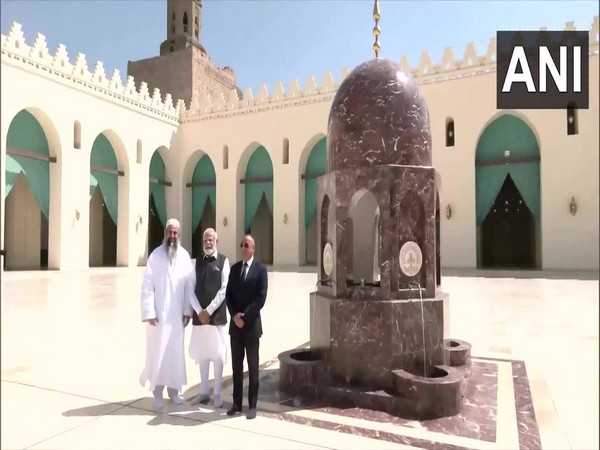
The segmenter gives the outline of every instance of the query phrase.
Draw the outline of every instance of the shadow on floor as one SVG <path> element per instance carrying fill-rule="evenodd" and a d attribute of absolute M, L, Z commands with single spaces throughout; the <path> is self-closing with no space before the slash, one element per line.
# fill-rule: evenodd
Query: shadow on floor
<path fill-rule="evenodd" d="M 242 413 L 231 417 L 226 415 L 226 411 L 232 406 L 231 397 L 231 390 L 233 383 L 232 376 L 223 377 L 222 392 L 223 407 L 216 409 L 212 406 L 212 394 L 211 401 L 208 405 L 191 405 L 191 400 L 199 393 L 199 384 L 190 387 L 181 394 L 185 401 L 182 405 L 175 405 L 169 400 L 165 389 L 165 407 L 161 410 L 155 410 L 153 404 L 153 398 L 150 394 L 144 397 L 114 402 L 107 402 L 102 404 L 65 411 L 62 416 L 71 417 L 100 417 L 109 415 L 136 416 L 143 416 L 154 417 L 147 423 L 154 426 L 165 424 L 184 426 L 191 426 L 244 416 L 247 411 L 247 394 L 248 372 L 244 371 L 244 393 Z M 262 363 L 259 367 L 259 381 L 269 383 L 279 371 L 278 369 L 267 369 L 277 363 L 278 358 L 276 357 Z M 261 416 L 261 394 L 259 389 L 258 415 Z M 307 342 L 295 348 L 299 349 L 307 347 Z M 108 405 L 114 405 L 114 409 L 107 408 Z M 272 387 L 268 387 L 267 391 L 272 391 Z"/>
<path fill-rule="evenodd" d="M 222 408 L 216 409 L 212 406 L 212 394 L 211 401 L 208 405 L 191 405 L 191 401 L 197 394 L 200 385 L 193 386 L 181 394 L 185 401 L 182 405 L 175 405 L 169 400 L 165 390 L 164 408 L 160 410 L 154 410 L 154 400 L 152 396 L 114 402 L 109 402 L 97 405 L 64 411 L 62 416 L 71 417 L 87 417 L 120 416 L 145 416 L 151 418 L 147 424 L 153 426 L 162 425 L 191 426 L 223 420 L 244 417 L 247 411 L 247 384 L 244 389 L 244 403 L 242 413 L 232 417 L 226 416 L 226 412 L 232 405 L 227 386 L 224 382 L 223 391 L 224 399 Z M 260 370 L 260 379 L 271 379 L 271 372 L 278 372 L 278 369 L 264 370 Z M 247 371 L 245 377 L 245 385 L 247 382 Z M 229 387 L 232 383 L 228 376 Z M 260 399 L 259 401 L 259 417 L 260 415 Z M 107 408 L 108 404 L 115 408 Z"/>

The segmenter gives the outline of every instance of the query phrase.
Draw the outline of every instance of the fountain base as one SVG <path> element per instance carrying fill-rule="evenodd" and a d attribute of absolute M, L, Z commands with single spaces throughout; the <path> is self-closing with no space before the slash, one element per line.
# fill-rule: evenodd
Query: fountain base
<path fill-rule="evenodd" d="M 280 366 L 279 387 L 280 391 L 309 400 L 324 400 L 332 406 L 343 408 L 359 408 L 382 411 L 398 417 L 414 420 L 429 420 L 459 414 L 463 406 L 464 394 L 471 371 L 470 344 L 455 340 L 445 340 L 444 345 L 444 360 L 446 364 L 433 366 L 427 375 L 413 374 L 403 370 L 388 371 L 391 381 L 389 390 L 374 389 L 369 387 L 346 383 L 333 379 L 327 365 L 327 350 L 316 348 L 286 351 L 279 355 Z"/>

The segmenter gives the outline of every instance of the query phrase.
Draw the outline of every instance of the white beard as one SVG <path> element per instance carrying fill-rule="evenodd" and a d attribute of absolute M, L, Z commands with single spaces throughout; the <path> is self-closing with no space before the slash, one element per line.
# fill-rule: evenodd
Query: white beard
<path fill-rule="evenodd" d="M 203 248 L 204 252 L 205 255 L 210 257 L 211 256 L 215 253 L 216 249 L 214 246 L 212 249 Z"/>
<path fill-rule="evenodd" d="M 165 243 L 167 251 L 167 256 L 170 264 L 172 265 L 177 255 L 178 241 L 173 242 L 171 243 L 168 241 Z"/>

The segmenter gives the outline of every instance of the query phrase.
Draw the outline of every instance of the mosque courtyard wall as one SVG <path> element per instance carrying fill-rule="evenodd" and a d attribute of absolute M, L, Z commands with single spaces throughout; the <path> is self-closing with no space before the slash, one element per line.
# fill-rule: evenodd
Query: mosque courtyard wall
<path fill-rule="evenodd" d="M 2 248 L 6 248 L 8 238 L 18 234 L 24 216 L 4 215 L 15 201 L 6 196 L 7 137 L 12 120 L 24 109 L 30 111 L 45 131 L 50 155 L 57 159 L 49 164 L 48 267 L 67 271 L 88 267 L 94 239 L 90 237 L 90 171 L 90 154 L 97 135 L 105 134 L 115 153 L 119 169 L 116 266 L 143 265 L 148 246 L 150 162 L 156 150 L 164 163 L 164 215 L 181 219 L 183 245 L 192 248 L 193 224 L 214 223 L 219 233 L 221 251 L 239 258 L 239 240 L 246 229 L 272 243 L 260 248 L 277 268 L 293 268 L 306 263 L 314 237 L 314 223 L 306 224 L 305 173 L 314 148 L 322 153 L 329 111 L 334 94 L 348 71 L 337 78 L 328 73 L 319 82 L 311 76 L 305 84 L 294 81 L 286 88 L 281 82 L 270 91 L 265 86 L 255 95 L 247 89 L 242 100 L 234 96 L 209 103 L 185 105 L 166 96 L 164 103 L 159 92 L 149 92 L 143 83 L 137 92 L 132 77 L 122 84 L 118 74 L 107 77 L 101 64 L 90 70 L 82 55 L 70 64 L 64 48 L 52 55 L 40 35 L 31 47 L 25 43 L 19 26 L 14 26 L 7 36 L 2 35 L 2 199 Z M 502 118 L 510 115 L 535 137 L 539 168 L 536 246 L 540 268 L 551 270 L 598 270 L 599 189 L 598 16 L 590 28 L 590 108 L 572 114 L 577 133 L 569 135 L 568 113 L 564 110 L 498 111 L 496 105 L 495 40 L 481 53 L 470 44 L 462 56 L 448 48 L 439 64 L 433 64 L 426 51 L 416 68 L 403 58 L 400 65 L 417 79 L 429 106 L 434 166 L 441 176 L 441 262 L 443 268 L 477 268 L 481 228 L 478 224 L 476 159 L 482 135 Z M 496 146 L 515 154 L 521 150 L 510 137 L 511 127 L 495 133 Z M 198 163 L 206 155 L 214 168 L 214 181 L 194 179 Z M 192 198 L 215 199 L 211 220 L 193 209 Z M 20 243 L 23 250 L 41 245 L 34 239 Z M 210 189 L 212 193 L 196 198 L 193 189 Z M 78 122 L 80 149 L 73 144 Z M 252 184 L 256 196 L 247 195 Z M 29 208 L 29 222 L 36 214 Z M 257 200 L 263 191 L 265 202 Z M 572 198 L 577 206 L 573 214 Z"/>
<path fill-rule="evenodd" d="M 90 151 L 95 138 L 103 133 L 108 138 L 116 156 L 119 170 L 123 172 L 118 181 L 119 195 L 117 264 L 125 267 L 143 262 L 146 237 L 145 228 L 141 229 L 140 224 L 147 223 L 147 208 L 137 209 L 138 198 L 148 197 L 148 166 L 153 152 L 162 147 L 169 148 L 178 125 L 177 109 L 154 100 L 148 93 L 131 91 L 132 79 L 124 87 L 120 82 L 118 72 L 111 77 L 106 75 L 101 64 L 89 71 L 84 55 L 79 55 L 74 64 L 70 63 L 65 49 L 61 46 L 55 55 L 48 52 L 43 35 L 39 35 L 32 47 L 26 44 L 19 26 L 13 26 L 10 36 L 2 36 L 2 104 L 1 113 L 2 163 L 1 178 L 2 200 L 6 199 L 7 140 L 11 123 L 20 111 L 25 110 L 31 113 L 40 124 L 47 138 L 50 156 L 57 159 L 49 164 L 48 267 L 52 269 L 78 269 L 88 266 L 90 233 L 89 228 L 89 205 Z M 22 256 L 32 253 L 26 249 L 36 245 L 36 228 L 31 226 L 14 255 L 15 268 L 30 268 L 36 266 Z M 24 221 L 2 221 L 2 245 L 5 249 L 5 233 L 21 233 Z M 6 217 L 5 208 L 7 201 L 2 201 L 2 217 Z M 23 136 L 34 130 L 19 130 Z M 29 213 L 30 220 L 36 215 Z"/>

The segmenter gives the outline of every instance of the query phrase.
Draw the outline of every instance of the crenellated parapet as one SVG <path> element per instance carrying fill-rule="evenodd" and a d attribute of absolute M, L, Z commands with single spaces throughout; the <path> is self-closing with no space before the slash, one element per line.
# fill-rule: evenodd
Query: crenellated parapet
<path fill-rule="evenodd" d="M 185 106 L 182 100 L 173 101 L 171 94 L 166 94 L 163 102 L 159 88 L 150 93 L 146 82 L 142 82 L 137 90 L 134 78 L 129 76 L 123 85 L 119 69 L 115 69 L 110 76 L 106 73 L 103 62 L 97 61 L 91 72 L 85 54 L 78 53 L 73 64 L 70 60 L 66 47 L 61 43 L 53 54 L 49 52 L 45 36 L 39 32 L 31 46 L 25 41 L 22 26 L 14 21 L 7 35 L 1 34 L 1 47 L 2 63 L 18 66 L 25 66 L 27 71 L 39 72 L 42 76 L 55 78 L 63 84 L 73 86 L 78 89 L 89 90 L 95 95 L 104 94 L 108 101 L 116 102 L 130 108 L 134 107 L 144 113 L 160 117 L 166 120 L 177 123 L 185 110 Z"/>
<path fill-rule="evenodd" d="M 61 83 L 92 91 L 95 95 L 102 93 L 111 101 L 140 109 L 145 113 L 150 113 L 171 121 L 192 122 L 251 114 L 257 112 L 290 108 L 298 106 L 331 101 L 340 85 L 350 72 L 348 68 L 343 69 L 337 79 L 332 72 L 327 72 L 319 82 L 312 74 L 302 85 L 296 78 L 287 87 L 281 80 L 270 90 L 263 84 L 256 94 L 248 87 L 241 98 L 235 90 L 226 96 L 222 94 L 212 99 L 206 98 L 202 101 L 194 101 L 187 110 L 182 99 L 174 103 L 170 94 L 166 94 L 163 102 L 159 88 L 150 93 L 146 82 L 141 82 L 137 91 L 134 78 L 129 75 L 124 85 L 117 69 L 108 78 L 102 62 L 97 62 L 91 72 L 84 54 L 78 53 L 74 63 L 70 62 L 66 47 L 61 44 L 53 55 L 49 52 L 44 34 L 38 34 L 32 45 L 26 44 L 21 25 L 14 21 L 7 35 L 1 34 L 2 63 L 25 66 L 30 71 L 37 71 L 43 76 L 57 78 Z M 450 47 L 446 48 L 439 63 L 433 63 L 428 51 L 423 51 L 418 65 L 413 66 L 405 55 L 398 61 L 404 72 L 411 75 L 421 85 L 443 82 L 494 73 L 496 69 L 496 40 L 494 36 L 489 42 L 484 52 L 478 52 L 473 43 L 468 43 L 462 54 L 458 54 Z M 599 16 L 595 16 L 590 31 L 590 55 L 598 55 Z M 223 75 L 234 77 L 233 71 L 228 68 L 222 68 Z M 574 22 L 567 22 L 564 30 L 576 30 Z"/>
<path fill-rule="evenodd" d="M 313 75 L 309 76 L 305 83 L 301 85 L 298 79 L 294 79 L 287 87 L 280 80 L 271 91 L 266 85 L 262 85 L 256 94 L 249 88 L 245 90 L 241 99 L 234 91 L 227 97 L 222 96 L 212 101 L 208 99 L 200 103 L 192 103 L 188 109 L 182 113 L 183 122 L 191 122 L 251 114 L 256 112 L 281 109 L 322 102 L 331 101 L 340 85 L 349 73 L 350 69 L 344 68 L 337 79 L 332 72 L 327 72 L 319 82 Z M 411 75 L 421 85 L 443 82 L 494 73 L 496 69 L 496 40 L 494 36 L 489 42 L 484 52 L 479 53 L 473 42 L 468 43 L 462 54 L 458 56 L 450 46 L 446 48 L 439 63 L 433 63 L 428 51 L 423 51 L 418 65 L 412 66 L 406 56 L 402 57 L 399 63 L 404 72 Z M 599 16 L 595 16 L 590 31 L 590 55 L 598 55 Z M 574 22 L 566 22 L 564 30 L 576 30 Z M 539 29 L 546 30 L 546 26 Z"/>

